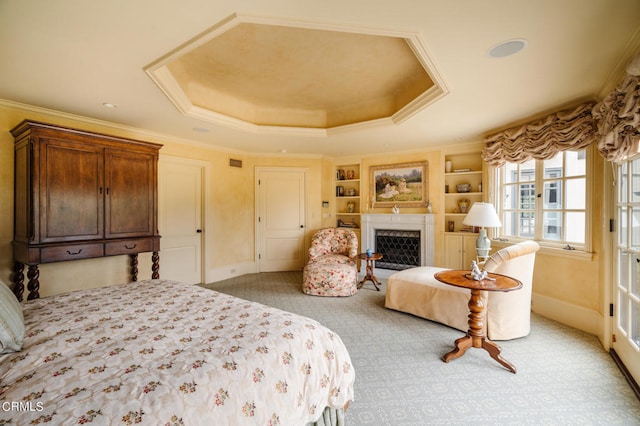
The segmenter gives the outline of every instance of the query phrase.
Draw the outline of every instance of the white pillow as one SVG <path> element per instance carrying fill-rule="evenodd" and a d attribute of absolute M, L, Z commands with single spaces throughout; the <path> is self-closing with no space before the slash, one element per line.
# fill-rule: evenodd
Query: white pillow
<path fill-rule="evenodd" d="M 13 293 L 4 283 L 0 282 L 0 354 L 3 354 L 22 350 L 23 340 L 24 342 L 25 328 L 22 307 Z"/>

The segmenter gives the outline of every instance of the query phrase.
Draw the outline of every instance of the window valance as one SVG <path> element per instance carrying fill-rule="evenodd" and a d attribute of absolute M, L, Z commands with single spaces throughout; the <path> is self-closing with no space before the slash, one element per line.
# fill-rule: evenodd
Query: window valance
<path fill-rule="evenodd" d="M 627 75 L 621 83 L 599 103 L 587 102 L 577 107 L 552 114 L 542 119 L 495 134 L 486 138 L 482 156 L 489 165 L 500 166 L 507 162 L 521 163 L 531 159 L 548 159 L 554 156 L 557 152 L 567 150 L 581 150 L 596 142 L 599 151 L 606 160 L 616 162 L 622 161 L 632 154 L 639 152 L 640 138 L 640 54 L 627 66 Z"/>
<path fill-rule="evenodd" d="M 486 138 L 482 154 L 483 159 L 490 165 L 501 166 L 507 162 L 522 163 L 531 159 L 551 159 L 558 151 L 573 150 L 582 150 L 597 140 L 597 127 L 592 116 L 592 112 L 595 102 L 588 102 L 578 106 L 552 114 L 542 119 L 520 126 L 511 128 Z"/>
<path fill-rule="evenodd" d="M 638 152 L 638 146 L 640 138 L 640 77 L 636 75 L 628 75 L 623 81 L 593 109 L 593 116 L 597 123 L 599 137 L 598 148 L 602 156 L 608 161 L 621 162 L 631 154 Z"/>

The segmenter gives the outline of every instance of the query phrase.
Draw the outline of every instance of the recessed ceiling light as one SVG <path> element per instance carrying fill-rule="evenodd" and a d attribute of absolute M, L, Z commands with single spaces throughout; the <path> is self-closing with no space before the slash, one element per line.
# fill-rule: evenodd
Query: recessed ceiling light
<path fill-rule="evenodd" d="M 192 130 L 199 133 L 208 133 L 210 130 L 208 128 L 200 127 L 193 127 Z"/>
<path fill-rule="evenodd" d="M 287 151 L 287 149 L 281 149 L 280 152 L 282 153 L 286 153 Z"/>
<path fill-rule="evenodd" d="M 502 42 L 492 47 L 489 51 L 489 56 L 496 58 L 500 58 L 510 56 L 516 54 L 527 46 L 528 42 L 526 39 L 511 39 Z"/>
<path fill-rule="evenodd" d="M 113 103 L 105 102 L 102 103 L 102 104 L 104 107 L 113 109 L 118 108 L 118 105 Z"/>

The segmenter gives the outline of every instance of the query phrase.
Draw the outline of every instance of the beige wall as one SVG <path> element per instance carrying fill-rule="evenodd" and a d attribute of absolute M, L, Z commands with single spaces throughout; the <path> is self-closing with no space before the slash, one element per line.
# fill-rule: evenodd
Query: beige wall
<path fill-rule="evenodd" d="M 335 205 L 334 159 L 324 158 L 261 157 L 248 154 L 239 154 L 205 148 L 152 136 L 141 132 L 108 126 L 87 120 L 74 120 L 60 115 L 0 106 L 0 279 L 8 283 L 11 272 L 11 246 L 13 223 L 13 139 L 9 130 L 26 118 L 94 131 L 156 142 L 164 144 L 160 154 L 201 160 L 209 164 L 211 170 L 206 197 L 211 208 L 210 215 L 212 246 L 207 260 L 214 269 L 233 265 L 254 264 L 254 225 L 255 167 L 295 167 L 309 169 L 309 194 L 307 208 L 307 243 L 315 230 L 335 224 Z M 605 245 L 603 227 L 602 197 L 597 196 L 592 199 L 593 216 L 594 256 L 583 260 L 542 251 L 537 258 L 534 285 L 534 310 L 601 336 L 605 293 L 601 264 Z M 116 257 L 41 265 L 40 270 L 41 292 L 43 296 L 79 288 L 108 285 L 127 281 L 127 257 Z M 418 161 L 428 161 L 428 190 L 437 222 L 436 247 L 442 247 L 444 235 L 443 198 L 441 191 L 444 186 L 442 168 L 445 149 L 353 159 L 361 164 L 361 188 L 363 207 L 369 190 L 369 166 Z M 140 257 L 140 279 L 150 278 L 150 256 L 145 254 Z M 243 160 L 243 168 L 229 167 L 229 158 Z M 597 158 L 594 163 L 597 171 L 593 176 L 602 176 L 603 162 Z M 599 179 L 593 189 L 596 196 L 604 193 L 603 185 Z M 405 213 L 425 213 L 425 208 L 406 209 Z M 435 253 L 436 264 L 442 264 L 442 253 L 440 249 Z M 478 151 L 482 144 L 475 144 L 465 148 Z M 322 208 L 322 200 L 330 201 L 330 208 Z M 390 209 L 375 209 L 380 213 L 387 213 Z"/>

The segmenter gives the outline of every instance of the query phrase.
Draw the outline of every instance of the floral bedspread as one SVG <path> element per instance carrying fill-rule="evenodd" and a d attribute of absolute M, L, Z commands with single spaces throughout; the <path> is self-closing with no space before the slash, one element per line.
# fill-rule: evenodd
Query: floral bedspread
<path fill-rule="evenodd" d="M 353 398 L 354 370 L 348 353 L 339 336 L 314 320 L 196 286 L 164 280 L 150 280 L 140 282 L 76 292 L 25 302 L 24 311 L 27 334 L 22 352 L 0 355 L 0 424 L 87 424 L 198 425 L 301 425 L 317 420 L 326 406 L 340 408 Z"/>

